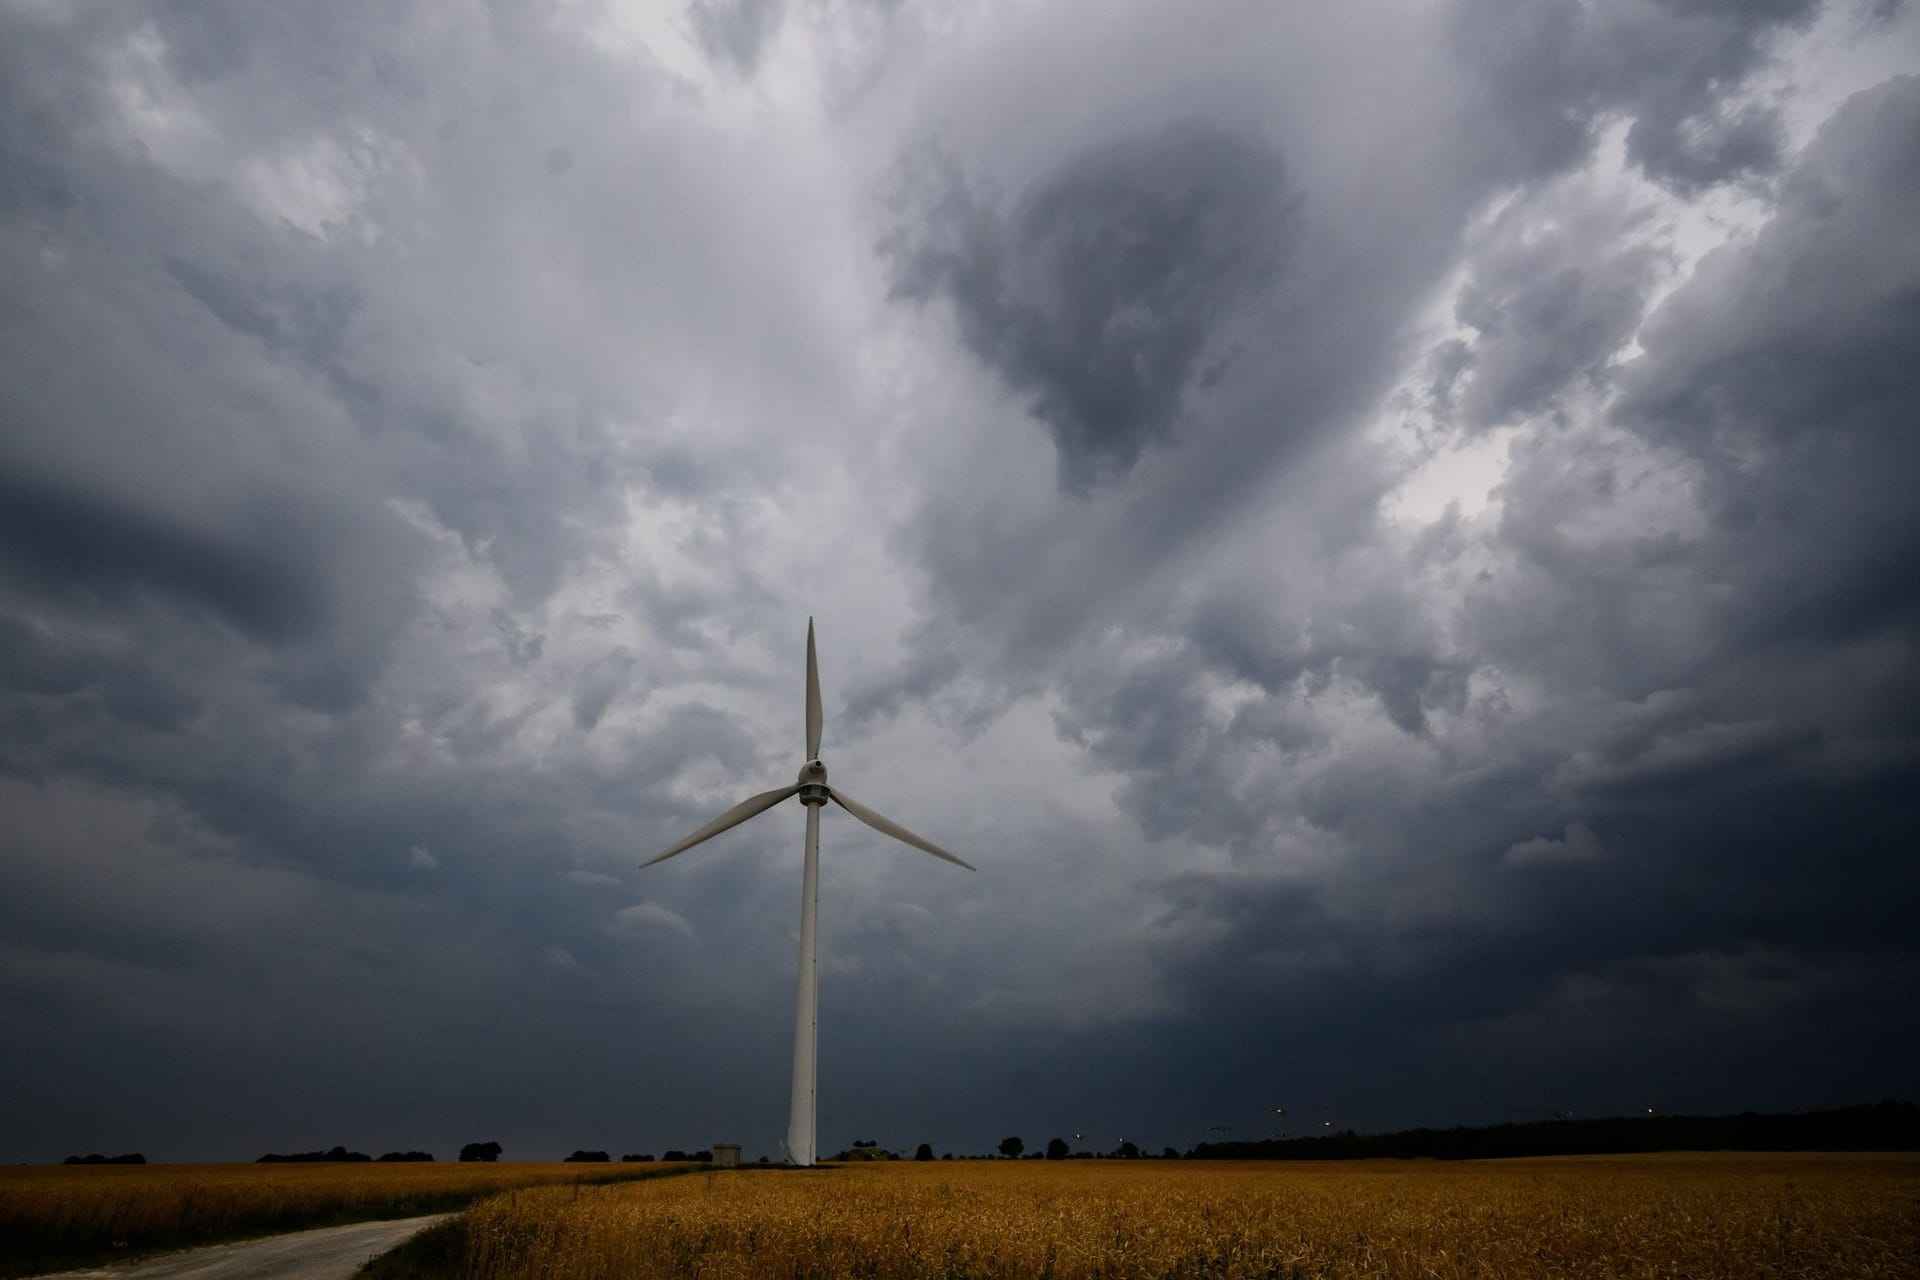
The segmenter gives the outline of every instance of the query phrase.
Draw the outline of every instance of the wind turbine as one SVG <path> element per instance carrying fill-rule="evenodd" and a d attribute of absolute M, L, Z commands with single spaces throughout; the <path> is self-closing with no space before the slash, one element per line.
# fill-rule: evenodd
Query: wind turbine
<path fill-rule="evenodd" d="M 974 867 L 826 784 L 827 769 L 818 756 L 823 722 L 812 618 L 808 624 L 806 670 L 806 760 L 795 784 L 750 797 L 641 866 L 648 866 L 669 859 L 746 821 L 796 795 L 807 809 L 790 1120 L 786 1146 L 791 1163 L 804 1167 L 815 1164 L 816 1138 L 817 996 L 817 916 L 819 841 L 819 810 L 829 799 L 874 829 L 943 860 L 973 871 Z"/>

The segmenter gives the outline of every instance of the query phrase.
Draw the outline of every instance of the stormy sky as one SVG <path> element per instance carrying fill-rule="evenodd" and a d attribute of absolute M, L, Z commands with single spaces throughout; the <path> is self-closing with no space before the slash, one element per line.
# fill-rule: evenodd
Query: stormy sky
<path fill-rule="evenodd" d="M 972 875 L 823 813 L 820 1141 L 983 1152 L 1007 1134 L 1184 1147 L 1210 1137 L 1623 1112 L 1812 1108 L 1917 1092 L 1920 896 L 1920 13 L 1884 0 L 1371 0 L 1355 5 L 716 0 L 663 4 L 6 3 L 0 40 L 0 1160 L 139 1150 L 156 1159 L 236 1158 L 343 1143 L 373 1152 L 498 1139 L 510 1158 L 738 1143 L 776 1158 L 786 1122 L 803 811 L 790 804 L 656 869 L 637 863 L 801 764 L 804 628 L 817 619 L 832 783 L 977 865 Z"/>

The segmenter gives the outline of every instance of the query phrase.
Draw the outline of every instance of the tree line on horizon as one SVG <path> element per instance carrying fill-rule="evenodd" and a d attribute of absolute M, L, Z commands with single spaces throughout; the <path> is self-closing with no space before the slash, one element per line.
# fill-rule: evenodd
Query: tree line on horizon
<path fill-rule="evenodd" d="M 1063 1138 L 1056 1137 L 1049 1140 L 1044 1150 L 1027 1151 L 1023 1138 L 1010 1136 L 1001 1140 L 997 1147 L 1000 1158 L 1036 1160 L 1095 1159 L 1154 1159 L 1131 1141 L 1123 1139 L 1115 1150 L 1103 1153 L 1073 1152 Z M 881 1147 L 877 1140 L 855 1140 L 851 1147 L 827 1158 L 830 1163 L 911 1160 L 915 1162 L 993 1159 L 990 1155 L 955 1156 L 951 1151 L 935 1156 L 931 1143 L 921 1142 L 912 1157 Z M 1165 1147 L 1160 1158 L 1177 1159 L 1181 1154 L 1172 1147 Z"/>
<path fill-rule="evenodd" d="M 1428 1127 L 1374 1134 L 1343 1131 L 1327 1135 L 1202 1143 L 1183 1154 L 1167 1146 L 1158 1159 L 1335 1160 L 1382 1158 L 1478 1159 L 1523 1156 L 1646 1153 L 1677 1150 L 1786 1151 L 1920 1151 L 1920 1103 L 1884 1099 L 1877 1103 L 1808 1112 L 1694 1116 L 1649 1114 L 1586 1119 L 1568 1117 L 1482 1126 Z M 1153 1158 L 1129 1140 L 1107 1153 L 1073 1152 L 1062 1137 L 1049 1140 L 1043 1151 L 1027 1151 L 1023 1139 L 1010 1135 L 997 1145 L 1001 1159 Z M 425 1151 L 390 1151 L 376 1158 L 338 1146 L 325 1150 L 259 1156 L 256 1163 L 432 1162 L 436 1157 Z M 855 1140 L 850 1149 L 828 1158 L 834 1162 L 905 1159 L 872 1140 Z M 144 1165 L 148 1160 L 141 1152 L 111 1156 L 97 1153 L 65 1157 L 65 1165 Z M 465 1144 L 458 1157 L 461 1162 L 496 1162 L 504 1149 L 496 1142 Z M 689 1152 L 673 1149 L 659 1157 L 666 1163 L 711 1162 L 711 1150 Z M 612 1162 L 606 1150 L 577 1149 L 564 1162 Z M 654 1162 L 651 1152 L 620 1155 L 620 1163 Z M 910 1159 L 935 1160 L 931 1144 L 922 1142 Z M 955 1159 L 950 1151 L 937 1158 Z"/>
<path fill-rule="evenodd" d="M 369 1162 L 391 1163 L 402 1162 L 433 1162 L 436 1157 L 424 1151 L 386 1152 L 376 1159 L 362 1152 L 350 1151 L 342 1146 L 336 1146 L 330 1149 L 282 1154 L 269 1152 L 257 1158 L 256 1163 L 346 1163 Z"/>
<path fill-rule="evenodd" d="M 1169 1145 L 1156 1157 L 1124 1138 L 1111 1152 L 1073 1151 L 1062 1137 L 1051 1138 L 1043 1151 L 1029 1150 L 1018 1135 L 1002 1139 L 997 1148 L 999 1158 L 1034 1160 L 1104 1159 L 1339 1160 L 1378 1158 L 1482 1159 L 1515 1156 L 1648 1153 L 1679 1150 L 1784 1151 L 1920 1151 L 1920 1104 L 1886 1099 L 1878 1103 L 1799 1113 L 1745 1113 L 1712 1117 L 1646 1114 L 1582 1120 L 1562 1115 L 1549 1120 L 1362 1134 L 1349 1130 L 1325 1135 L 1198 1144 L 1184 1154 Z M 829 1158 L 833 1163 L 907 1159 L 870 1140 L 856 1140 L 849 1149 Z M 930 1144 L 921 1143 L 911 1160 L 935 1160 Z M 962 1159 L 993 1159 L 992 1155 L 958 1157 Z M 955 1160 L 950 1151 L 937 1159 Z"/>
<path fill-rule="evenodd" d="M 1776 1114 L 1752 1112 L 1723 1116 L 1641 1115 L 1586 1119 L 1561 1118 L 1475 1127 L 1421 1128 L 1377 1134 L 1347 1131 L 1321 1136 L 1198 1144 L 1187 1158 L 1246 1160 L 1337 1160 L 1381 1158 L 1479 1159 L 1530 1156 L 1648 1153 L 1679 1150 L 1776 1151 L 1920 1151 L 1920 1105 L 1887 1099 L 1878 1103 L 1811 1112 Z"/>

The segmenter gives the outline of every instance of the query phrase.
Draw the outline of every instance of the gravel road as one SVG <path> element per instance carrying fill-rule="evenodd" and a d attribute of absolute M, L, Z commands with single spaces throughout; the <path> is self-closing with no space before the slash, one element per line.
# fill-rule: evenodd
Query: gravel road
<path fill-rule="evenodd" d="M 348 1280 L 367 1260 L 389 1250 L 417 1232 L 454 1215 L 442 1214 L 401 1219 L 348 1224 L 184 1251 L 133 1264 L 55 1273 L 36 1280 L 241 1280 Z"/>

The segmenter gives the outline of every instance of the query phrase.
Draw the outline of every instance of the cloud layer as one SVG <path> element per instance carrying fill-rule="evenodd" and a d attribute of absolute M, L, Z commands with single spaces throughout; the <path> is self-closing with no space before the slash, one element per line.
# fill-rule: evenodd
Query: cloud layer
<path fill-rule="evenodd" d="M 1186 1147 L 1223 1123 L 1256 1134 L 1274 1108 L 1361 1127 L 1506 1119 L 1551 1110 L 1793 1108 L 1914 1091 L 1916 672 L 1920 370 L 1920 39 L 1909 9 L 1842 1 L 1396 4 L 1289 10 L 707 3 L 664 17 L 586 0 L 553 8 L 202 5 L 0 12 L 0 976 L 7 1160 L 140 1148 L 155 1158 L 233 1158 L 316 1145 L 441 1149 L 496 1138 L 515 1156 L 740 1142 L 772 1155 L 784 1126 L 801 816 L 789 805 L 658 869 L 636 863 L 800 764 L 802 638 L 818 620 L 833 781 L 980 867 L 973 877 L 824 814 L 821 1140 L 969 1151 L 1074 1132 Z"/>

